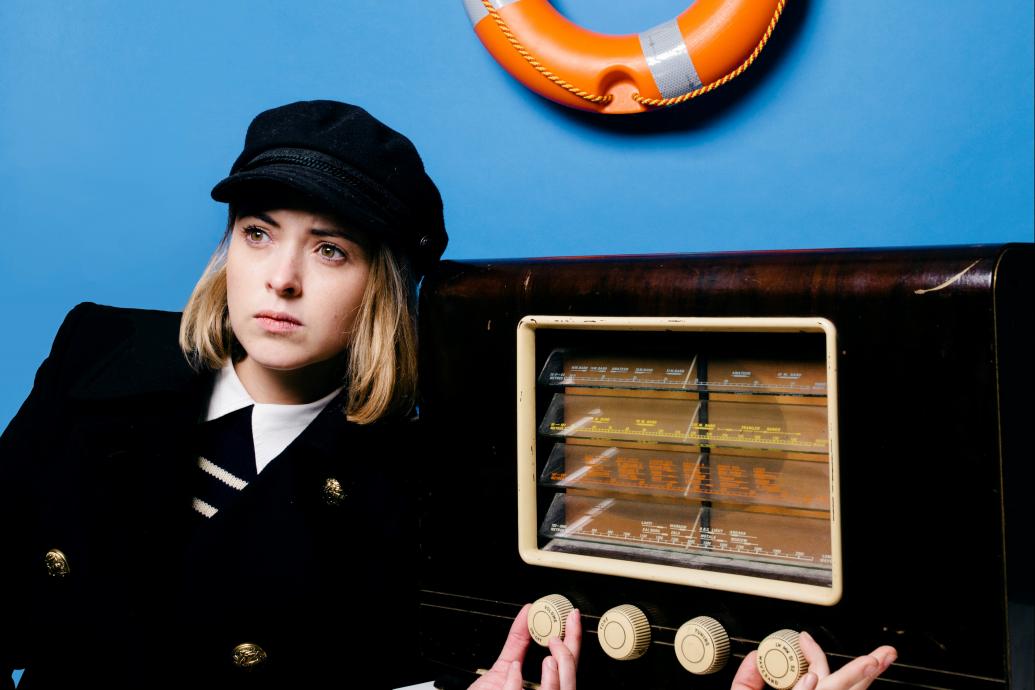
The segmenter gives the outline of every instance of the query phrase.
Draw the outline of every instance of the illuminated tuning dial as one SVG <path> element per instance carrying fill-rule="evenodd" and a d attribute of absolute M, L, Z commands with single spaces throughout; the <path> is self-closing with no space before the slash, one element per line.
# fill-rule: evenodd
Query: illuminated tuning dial
<path fill-rule="evenodd" d="M 529 610 L 527 622 L 530 635 L 535 642 L 544 647 L 548 645 L 548 640 L 552 637 L 558 637 L 563 639 L 565 632 L 565 623 L 568 615 L 574 608 L 571 602 L 563 595 L 553 594 L 541 598 L 534 602 Z"/>
<path fill-rule="evenodd" d="M 682 666 L 689 672 L 700 675 L 710 674 L 718 671 L 724 667 L 729 657 L 729 637 L 723 626 L 716 619 L 706 616 L 698 616 L 682 625 L 676 633 L 674 647 L 677 658 Z"/>
<path fill-rule="evenodd" d="M 760 674 L 769 685 L 778 690 L 784 690 L 792 687 L 808 671 L 808 663 L 802 654 L 799 642 L 799 633 L 793 630 L 785 629 L 776 632 L 763 639 L 758 648 L 757 666 Z"/>
<path fill-rule="evenodd" d="M 598 627 L 598 641 L 605 653 L 616 660 L 630 660 L 638 658 L 648 649 L 651 639 L 650 625 L 645 614 L 635 606 L 627 604 L 612 608 L 602 615 Z"/>

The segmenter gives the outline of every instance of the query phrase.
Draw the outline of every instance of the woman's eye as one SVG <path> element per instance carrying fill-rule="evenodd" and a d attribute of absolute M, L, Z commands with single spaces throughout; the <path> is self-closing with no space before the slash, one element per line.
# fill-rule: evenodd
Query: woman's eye
<path fill-rule="evenodd" d="M 317 249 L 322 258 L 336 260 L 345 258 L 346 256 L 345 252 L 338 247 L 332 244 L 323 244 Z"/>
<path fill-rule="evenodd" d="M 254 226 L 249 226 L 244 229 L 245 238 L 251 242 L 256 243 L 262 243 L 268 239 L 268 234 L 263 230 Z"/>

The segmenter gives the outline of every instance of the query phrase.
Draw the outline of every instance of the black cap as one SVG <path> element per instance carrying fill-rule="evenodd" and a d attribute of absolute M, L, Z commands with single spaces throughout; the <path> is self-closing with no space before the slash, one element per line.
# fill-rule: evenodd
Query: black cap
<path fill-rule="evenodd" d="M 260 201 L 272 187 L 283 186 L 311 201 L 317 209 L 324 210 L 383 241 L 410 259 L 417 280 L 441 255 L 449 239 L 444 226 L 441 197 L 412 142 L 359 107 L 335 101 L 321 100 L 296 102 L 260 113 L 248 127 L 244 149 L 231 168 L 230 175 L 212 188 L 211 197 L 220 202 Z"/>

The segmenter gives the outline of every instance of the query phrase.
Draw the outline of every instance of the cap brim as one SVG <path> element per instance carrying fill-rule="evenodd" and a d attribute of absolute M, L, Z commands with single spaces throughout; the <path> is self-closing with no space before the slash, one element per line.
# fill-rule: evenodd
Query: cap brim
<path fill-rule="evenodd" d="M 319 171 L 289 164 L 271 164 L 252 170 L 239 172 L 229 176 L 215 185 L 210 194 L 214 200 L 227 203 L 262 203 L 265 199 L 276 202 L 275 188 L 281 186 L 311 201 L 318 210 L 329 212 L 350 226 L 372 233 L 383 241 L 393 242 L 396 238 L 391 236 L 398 231 L 375 203 L 338 180 Z"/>

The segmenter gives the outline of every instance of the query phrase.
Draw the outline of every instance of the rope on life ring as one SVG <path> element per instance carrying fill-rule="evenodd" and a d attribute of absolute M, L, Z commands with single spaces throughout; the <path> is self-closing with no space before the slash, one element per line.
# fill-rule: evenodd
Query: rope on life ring
<path fill-rule="evenodd" d="M 612 114 L 631 113 L 682 103 L 722 86 L 743 73 L 757 58 L 768 41 L 784 9 L 786 0 L 697 0 L 674 19 L 639 34 L 617 36 L 591 32 L 567 20 L 546 0 L 463 0 L 478 37 L 497 61 L 528 88 L 558 103 L 585 110 Z"/>

